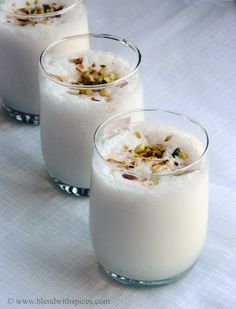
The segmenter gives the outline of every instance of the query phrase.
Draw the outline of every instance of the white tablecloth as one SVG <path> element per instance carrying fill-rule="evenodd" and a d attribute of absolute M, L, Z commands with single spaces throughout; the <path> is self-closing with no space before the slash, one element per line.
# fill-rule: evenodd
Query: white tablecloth
<path fill-rule="evenodd" d="M 207 128 L 211 140 L 210 163 L 210 206 L 208 235 L 206 244 L 198 263 L 186 277 L 172 285 L 155 288 L 137 288 L 125 286 L 112 281 L 98 269 L 89 238 L 88 221 L 88 198 L 74 198 L 57 191 L 49 180 L 40 149 L 39 128 L 17 123 L 8 119 L 4 112 L 0 109 L 0 259 L 0 308 L 74 308 L 75 304 L 68 305 L 70 301 L 89 302 L 99 300 L 104 303 L 107 299 L 109 304 L 97 305 L 101 308 L 230 308 L 236 308 L 236 166 L 236 102 L 236 3 L 232 1 L 182 0 L 99 0 L 88 0 L 87 4 L 91 31 L 111 33 L 129 38 L 139 46 L 143 55 L 143 73 L 146 107 L 161 107 L 186 113 L 200 121 Z M 34 300 L 35 304 L 16 304 L 21 299 L 28 301 Z M 61 305 L 49 304 L 50 300 L 55 302 L 54 298 L 65 302 Z M 94 305 L 80 305 L 76 307 L 97 307 Z"/>

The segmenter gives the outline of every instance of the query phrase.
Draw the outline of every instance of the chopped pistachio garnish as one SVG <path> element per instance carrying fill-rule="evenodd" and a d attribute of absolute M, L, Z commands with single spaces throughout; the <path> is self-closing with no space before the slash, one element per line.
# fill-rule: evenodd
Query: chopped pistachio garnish
<path fill-rule="evenodd" d="M 161 166 L 161 165 L 157 163 L 158 164 L 154 164 L 151 168 L 151 170 L 154 174 Z"/>
<path fill-rule="evenodd" d="M 188 158 L 188 154 L 183 152 L 180 152 L 178 156 L 179 156 L 180 159 L 184 160 Z"/>
<path fill-rule="evenodd" d="M 154 157 L 158 158 L 162 158 L 166 150 L 166 146 L 164 144 L 148 145 L 143 144 L 139 144 L 135 149 L 134 152 L 137 154 L 135 155 L 140 155 L 144 158 L 150 158 Z"/>
<path fill-rule="evenodd" d="M 8 16 L 8 22 L 17 24 L 17 25 L 21 26 L 25 26 L 30 25 L 34 26 L 40 22 L 35 19 L 30 19 L 30 15 L 37 15 L 49 13 L 57 12 L 61 11 L 64 7 L 64 5 L 63 4 L 59 4 L 55 2 L 51 3 L 45 3 L 41 5 L 39 4 L 39 0 L 35 0 L 33 1 L 26 1 L 24 7 L 16 8 L 16 3 L 13 3 L 12 8 L 14 14 L 22 15 L 22 18 L 10 16 Z M 50 17 L 44 17 L 46 18 L 43 19 L 39 21 L 42 22 L 47 23 Z M 59 13 L 58 15 L 54 16 L 51 17 L 60 17 Z M 26 15 L 29 15 L 29 18 L 25 18 Z"/>
<path fill-rule="evenodd" d="M 188 158 L 188 154 L 183 152 L 181 152 L 180 148 L 176 148 L 172 154 L 172 155 L 175 159 L 176 156 L 183 160 L 187 159 Z"/>
<path fill-rule="evenodd" d="M 77 57 L 79 58 L 70 59 L 69 62 L 73 63 L 76 65 L 76 69 L 78 72 L 78 78 L 75 82 L 76 84 L 81 85 L 99 85 L 106 84 L 113 81 L 117 80 L 119 77 L 117 73 L 115 72 L 109 72 L 107 69 L 106 65 L 100 65 L 100 68 L 96 69 L 97 65 L 94 63 L 86 69 L 85 68 L 83 62 L 83 58 L 81 57 Z M 109 96 L 106 91 L 105 96 Z"/>
<path fill-rule="evenodd" d="M 137 154 L 141 153 L 145 151 L 145 147 L 147 147 L 143 144 L 141 144 L 137 146 L 134 151 L 135 151 L 136 155 Z"/>
<path fill-rule="evenodd" d="M 137 138 L 140 139 L 141 139 L 142 136 L 141 135 L 139 131 L 135 131 L 134 133 Z"/>
<path fill-rule="evenodd" d="M 166 150 L 166 146 L 163 144 L 156 144 L 158 145 L 154 145 L 153 148 L 154 152 L 154 156 L 156 156 L 158 158 L 162 158 Z"/>
<path fill-rule="evenodd" d="M 69 82 L 75 85 L 84 85 L 93 86 L 106 84 L 119 79 L 119 75 L 115 72 L 109 72 L 105 64 L 98 65 L 94 63 L 86 68 L 83 57 L 70 58 L 68 62 L 75 64 L 75 69 L 78 74 L 78 78 L 73 81 L 69 81 L 64 78 L 59 76 L 60 75 L 52 74 L 50 75 L 60 81 Z M 112 100 L 110 91 L 104 88 L 99 90 L 94 90 L 87 89 L 79 90 L 75 88 L 71 88 L 67 93 L 74 95 L 78 95 L 82 94 L 84 95 L 91 96 L 91 101 L 102 101 L 96 97 L 96 93 L 100 93 L 100 96 L 105 97 L 108 102 Z"/>

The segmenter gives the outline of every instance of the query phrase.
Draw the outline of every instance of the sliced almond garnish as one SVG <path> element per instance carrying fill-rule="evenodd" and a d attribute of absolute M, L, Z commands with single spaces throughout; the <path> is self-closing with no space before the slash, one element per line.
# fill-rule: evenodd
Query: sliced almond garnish
<path fill-rule="evenodd" d="M 135 176 L 130 174 L 122 174 L 122 177 L 129 180 L 138 180 L 138 177 Z"/>
<path fill-rule="evenodd" d="M 174 136 L 172 134 L 167 136 L 166 137 L 164 140 L 164 141 L 168 141 L 172 139 L 171 138 Z"/>
<path fill-rule="evenodd" d="M 69 62 L 72 63 L 76 64 L 77 65 L 81 65 L 83 62 L 83 57 L 79 57 L 75 58 L 69 59 Z"/>

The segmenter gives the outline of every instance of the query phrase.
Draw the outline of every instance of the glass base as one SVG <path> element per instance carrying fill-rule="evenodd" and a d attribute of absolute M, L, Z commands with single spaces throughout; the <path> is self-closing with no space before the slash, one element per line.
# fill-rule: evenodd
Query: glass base
<path fill-rule="evenodd" d="M 165 279 L 159 280 L 148 281 L 144 280 L 137 280 L 124 277 L 115 273 L 111 271 L 106 267 L 103 264 L 99 263 L 99 264 L 108 276 L 117 281 L 124 284 L 129 285 L 144 287 L 145 286 L 157 286 L 174 283 L 174 282 L 178 281 L 181 277 L 185 276 L 193 267 L 195 264 L 195 263 L 188 269 L 185 271 L 173 277 Z"/>
<path fill-rule="evenodd" d="M 66 184 L 56 178 L 51 176 L 51 178 L 56 186 L 61 190 L 69 194 L 76 196 L 89 196 L 90 189 L 85 188 L 81 188 Z"/>
<path fill-rule="evenodd" d="M 28 114 L 18 111 L 15 110 L 4 104 L 3 105 L 3 106 L 6 111 L 11 117 L 20 122 L 22 122 L 35 125 L 35 126 L 39 125 L 39 115 Z"/>

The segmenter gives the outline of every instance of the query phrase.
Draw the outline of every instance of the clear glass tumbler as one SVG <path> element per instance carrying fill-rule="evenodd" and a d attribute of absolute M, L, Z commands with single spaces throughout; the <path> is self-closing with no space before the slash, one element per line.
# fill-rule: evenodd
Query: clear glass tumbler
<path fill-rule="evenodd" d="M 138 285 L 156 285 L 173 282 L 185 274 L 196 263 L 204 244 L 207 230 L 208 214 L 208 166 L 207 162 L 208 140 L 207 132 L 198 122 L 178 113 L 161 110 L 137 110 L 116 115 L 102 123 L 96 131 L 94 138 L 94 149 L 92 161 L 92 173 L 90 197 L 90 230 L 93 247 L 98 260 L 105 271 L 114 279 L 127 284 Z"/>
<path fill-rule="evenodd" d="M 140 71 L 141 55 L 137 47 L 125 39 L 106 34 L 87 34 L 70 37 L 56 42 L 47 48 L 43 53 L 40 60 L 41 69 L 40 88 L 41 100 L 40 117 L 41 141 L 43 154 L 46 165 L 51 177 L 58 187 L 67 192 L 76 195 L 88 195 L 90 186 L 90 173 L 92 149 L 92 140 L 95 129 L 101 122 L 115 113 L 134 108 L 139 108 L 143 106 L 143 100 L 142 87 L 140 79 Z"/>
<path fill-rule="evenodd" d="M 39 92 L 38 69 L 38 63 L 41 52 L 51 43 L 66 36 L 81 33 L 87 33 L 88 29 L 87 14 L 83 0 L 31 0 L 27 1 L 19 0 L 0 0 L 0 81 L 0 100 L 8 113 L 18 121 L 31 123 L 35 125 L 39 124 Z"/>

